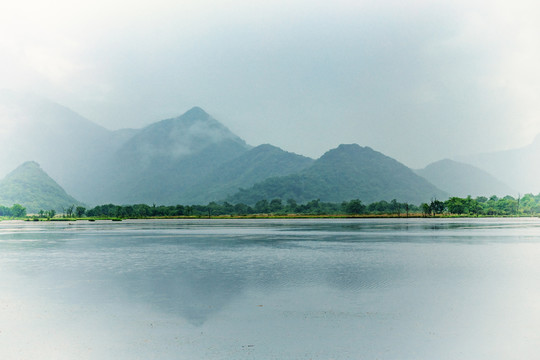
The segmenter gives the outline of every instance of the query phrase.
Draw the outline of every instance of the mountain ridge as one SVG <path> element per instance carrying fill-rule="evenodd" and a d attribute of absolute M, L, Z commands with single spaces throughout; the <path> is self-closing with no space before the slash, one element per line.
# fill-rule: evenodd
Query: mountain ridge
<path fill-rule="evenodd" d="M 191 202 L 217 201 L 234 197 L 240 188 L 244 191 L 271 178 L 275 188 L 272 193 L 280 192 L 279 186 L 287 186 L 283 196 L 300 196 L 309 202 L 308 195 L 318 196 L 323 188 L 323 198 L 332 199 L 331 192 L 342 198 L 356 197 L 363 192 L 354 189 L 371 189 L 373 196 L 367 192 L 363 193 L 364 201 L 391 198 L 401 200 L 425 198 L 420 187 L 427 193 L 441 197 L 443 193 L 427 181 L 420 186 L 406 187 L 407 181 L 419 183 L 401 163 L 368 147 L 344 145 L 329 151 L 316 160 L 282 150 L 269 144 L 252 147 L 197 105 L 177 117 L 157 121 L 140 129 L 123 129 L 111 131 L 97 125 L 68 109 L 45 99 L 12 96 L 6 100 L 0 96 L 0 140 L 7 148 L 18 150 L 0 154 L 0 177 L 3 169 L 11 170 L 30 157 L 41 164 L 66 192 L 91 205 L 113 202 L 121 204 L 132 203 L 159 203 L 168 205 Z M 357 151 L 358 162 L 339 157 L 347 149 Z M 297 184 L 282 183 L 282 176 L 291 176 Z M 376 160 L 369 156 L 361 157 L 360 152 L 378 154 Z M 393 189 L 396 182 L 402 186 L 401 190 Z M 365 169 L 369 169 L 372 179 L 366 176 Z M 23 127 L 17 119 L 24 119 Z"/>
<path fill-rule="evenodd" d="M 448 195 L 416 174 L 410 169 L 396 160 L 389 157 L 368 147 L 362 147 L 357 144 L 341 144 L 337 148 L 329 150 L 309 167 L 297 173 L 288 176 L 271 178 L 259 183 L 248 189 L 243 189 L 226 200 L 236 203 L 240 202 L 248 204 L 253 204 L 260 200 L 278 198 L 285 200 L 290 198 L 298 202 L 304 202 L 316 199 L 329 202 L 339 202 L 354 199 L 359 199 L 366 203 L 378 201 L 395 199 L 415 203 L 429 200 L 434 197 L 443 198 Z"/>

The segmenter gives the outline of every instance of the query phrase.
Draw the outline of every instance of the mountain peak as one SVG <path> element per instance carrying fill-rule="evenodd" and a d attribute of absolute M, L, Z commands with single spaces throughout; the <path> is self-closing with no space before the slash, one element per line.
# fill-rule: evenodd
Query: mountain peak
<path fill-rule="evenodd" d="M 136 153 L 140 159 L 161 157 L 178 158 L 197 153 L 208 147 L 208 146 L 227 142 L 234 142 L 241 148 L 245 150 L 249 148 L 246 143 L 222 124 L 199 107 L 194 107 L 179 117 L 162 120 L 144 128 L 128 141 L 120 151 L 124 151 L 132 156 Z"/>
<path fill-rule="evenodd" d="M 17 169 L 24 168 L 33 169 L 37 169 L 41 170 L 41 168 L 40 164 L 35 161 L 26 161 L 17 168 Z"/>
<path fill-rule="evenodd" d="M 338 153 L 351 153 L 351 154 L 355 153 L 366 152 L 364 153 L 377 152 L 371 148 L 367 146 L 364 147 L 354 143 L 351 144 L 341 144 L 336 148 L 330 150 L 326 153 L 333 153 L 331 152 Z"/>
<path fill-rule="evenodd" d="M 201 108 L 197 106 L 194 106 L 189 110 L 182 115 L 181 114 L 181 118 L 187 119 L 190 120 L 205 120 L 210 118 L 210 115 Z"/>
<path fill-rule="evenodd" d="M 342 150 L 358 149 L 360 149 L 364 148 L 355 143 L 351 143 L 353 144 L 341 144 L 336 148 Z"/>
<path fill-rule="evenodd" d="M 41 167 L 40 164 L 35 161 L 26 161 L 20 165 L 7 175 L 6 175 L 5 179 L 17 179 L 21 177 L 26 178 L 30 175 L 33 177 L 39 177 L 44 176 L 49 177 Z"/>
<path fill-rule="evenodd" d="M 339 158 L 339 161 L 355 161 L 358 159 L 369 159 L 377 157 L 387 157 L 369 147 L 363 147 L 357 144 L 342 144 L 335 148 L 328 151 L 319 158 L 318 162 L 324 163 L 329 162 L 331 163 L 337 161 Z"/>
<path fill-rule="evenodd" d="M 252 149 L 253 152 L 279 152 L 283 151 L 283 150 L 276 146 L 269 144 L 262 144 L 257 146 Z"/>
<path fill-rule="evenodd" d="M 460 166 L 464 167 L 466 166 L 470 166 L 471 165 L 465 163 L 456 161 L 446 158 L 429 164 L 424 168 L 427 169 L 435 169 L 438 171 L 442 169 L 442 168 L 451 167 L 456 167 Z"/>

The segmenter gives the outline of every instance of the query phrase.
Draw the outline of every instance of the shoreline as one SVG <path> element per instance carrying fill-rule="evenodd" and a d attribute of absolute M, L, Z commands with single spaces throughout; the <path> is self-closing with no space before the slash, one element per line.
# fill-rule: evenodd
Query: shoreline
<path fill-rule="evenodd" d="M 80 218 L 67 218 L 61 217 L 48 219 L 31 217 L 21 218 L 0 218 L 0 221 L 14 221 L 37 222 L 66 222 L 85 221 L 89 222 L 100 221 L 114 221 L 119 222 L 125 220 L 169 220 L 173 219 L 180 220 L 193 220 L 204 219 L 235 220 L 264 219 L 386 219 L 443 219 L 447 218 L 451 219 L 468 218 L 540 218 L 540 216 L 536 215 L 462 215 L 440 214 L 433 216 L 425 216 L 421 214 L 398 215 L 396 214 L 361 214 L 357 215 L 337 214 L 320 214 L 322 215 L 296 214 L 279 215 L 271 214 L 251 214 L 249 215 L 229 215 L 207 216 L 167 216 L 145 217 L 100 217 L 90 218 L 86 217 Z"/>

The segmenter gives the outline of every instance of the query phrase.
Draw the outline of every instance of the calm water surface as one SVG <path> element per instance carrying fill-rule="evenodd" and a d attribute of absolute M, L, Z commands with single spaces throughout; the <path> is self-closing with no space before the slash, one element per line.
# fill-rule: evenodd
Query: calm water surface
<path fill-rule="evenodd" d="M 387 219 L 383 220 L 182 220 L 60 223 L 0 222 L 0 359 L 475 359 L 540 359 L 540 219 L 465 219 L 459 220 Z"/>

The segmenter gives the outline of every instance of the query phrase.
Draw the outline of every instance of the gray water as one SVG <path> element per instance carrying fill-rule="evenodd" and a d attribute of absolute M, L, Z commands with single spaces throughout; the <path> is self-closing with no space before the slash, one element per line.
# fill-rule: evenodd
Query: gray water
<path fill-rule="evenodd" d="M 540 220 L 536 219 L 396 219 L 376 220 L 182 220 L 56 223 L 0 222 L 0 359 L 491 359 L 540 359 Z"/>

